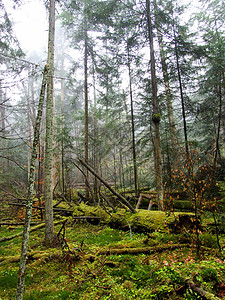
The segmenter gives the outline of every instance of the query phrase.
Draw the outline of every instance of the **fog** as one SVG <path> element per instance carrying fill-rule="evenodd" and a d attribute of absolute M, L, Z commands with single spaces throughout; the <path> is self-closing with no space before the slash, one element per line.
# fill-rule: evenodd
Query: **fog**
<path fill-rule="evenodd" d="M 42 1 L 38 0 L 29 0 L 23 1 L 23 4 L 15 9 L 13 9 L 13 0 L 2 0 L 10 19 L 13 23 L 13 28 L 14 32 L 20 43 L 22 50 L 29 56 L 32 52 L 36 52 L 40 54 L 46 51 L 47 43 L 48 31 L 48 22 L 47 13 Z"/>

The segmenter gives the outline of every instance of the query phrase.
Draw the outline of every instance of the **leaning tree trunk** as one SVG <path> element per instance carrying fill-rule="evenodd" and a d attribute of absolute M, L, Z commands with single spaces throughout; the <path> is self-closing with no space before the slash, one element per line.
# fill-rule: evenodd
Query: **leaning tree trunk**
<path fill-rule="evenodd" d="M 26 212 L 24 228 L 23 235 L 21 251 L 21 256 L 20 260 L 18 280 L 17 287 L 16 296 L 16 300 L 22 300 L 23 296 L 24 285 L 25 275 L 26 262 L 28 246 L 30 226 L 31 219 L 32 213 L 32 208 L 34 192 L 35 179 L 36 159 L 40 133 L 40 128 L 42 116 L 44 99 L 46 86 L 47 67 L 45 67 L 42 84 L 40 96 L 35 128 L 34 131 L 33 147 L 32 149 L 30 167 L 30 173 L 28 185 L 28 191 L 26 208 Z"/>
<path fill-rule="evenodd" d="M 151 72 L 152 91 L 153 103 L 153 112 L 152 119 L 154 127 L 154 137 L 153 141 L 154 145 L 155 165 L 156 187 L 158 204 L 158 208 L 159 210 L 163 210 L 164 209 L 163 200 L 163 192 L 162 169 L 162 160 L 161 156 L 160 137 L 159 126 L 160 120 L 160 116 L 158 104 L 157 90 L 156 77 L 155 63 L 154 48 L 153 35 L 151 15 L 150 8 L 150 1 L 146 0 L 147 23 L 148 25 L 148 35 L 150 47 Z"/>
<path fill-rule="evenodd" d="M 54 49 L 55 27 L 55 0 L 50 0 L 49 15 L 49 26 L 48 49 L 48 56 L 47 60 L 48 66 L 47 89 L 46 115 L 46 138 L 45 161 L 45 225 L 45 241 L 47 246 L 49 247 L 53 245 L 55 241 L 54 229 L 53 218 L 53 165 L 52 167 L 53 159 L 53 106 L 54 88 L 53 84 L 54 68 Z"/>

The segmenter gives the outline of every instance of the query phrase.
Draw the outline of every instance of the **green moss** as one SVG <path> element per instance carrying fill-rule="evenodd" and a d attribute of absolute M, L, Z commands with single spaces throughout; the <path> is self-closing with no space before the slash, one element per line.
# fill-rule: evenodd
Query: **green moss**
<path fill-rule="evenodd" d="M 104 224 L 109 222 L 111 218 L 110 214 L 105 211 L 101 206 L 90 206 L 83 203 L 82 203 L 78 206 L 75 205 L 73 209 L 73 215 L 74 217 L 79 216 L 87 216 L 100 217 Z"/>
<path fill-rule="evenodd" d="M 175 220 L 173 216 L 169 217 L 166 216 L 165 212 L 159 211 L 155 211 L 139 210 L 138 213 L 134 214 L 130 217 L 131 226 L 134 231 L 143 232 L 166 231 L 165 230 L 167 227 L 167 223 Z"/>
<path fill-rule="evenodd" d="M 124 209 L 120 209 L 115 213 L 110 210 L 109 214 L 103 209 L 99 206 L 90 206 L 83 204 L 78 206 L 74 206 L 73 216 L 90 216 L 97 217 L 101 218 L 101 224 L 108 224 L 114 228 L 118 228 L 126 230 L 130 230 L 133 232 L 146 232 L 150 233 L 155 231 L 159 231 L 163 232 L 168 230 L 168 228 L 172 226 L 176 220 L 176 216 L 183 214 L 181 213 L 176 213 L 168 215 L 164 212 L 158 211 L 138 210 L 137 213 L 133 214 L 129 212 Z"/>
<path fill-rule="evenodd" d="M 173 203 L 174 208 L 178 210 L 186 210 L 190 211 L 193 210 L 193 203 L 191 201 L 185 200 L 175 200 Z"/>
<path fill-rule="evenodd" d="M 155 113 L 157 114 L 153 114 L 152 117 L 153 122 L 158 123 L 160 122 L 161 118 L 161 114 L 159 113 Z"/>

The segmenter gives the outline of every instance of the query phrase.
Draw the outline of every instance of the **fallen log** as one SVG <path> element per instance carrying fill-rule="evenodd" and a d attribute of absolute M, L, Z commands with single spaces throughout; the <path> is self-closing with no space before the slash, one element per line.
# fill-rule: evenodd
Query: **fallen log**
<path fill-rule="evenodd" d="M 219 300 L 222 298 L 219 298 L 213 294 L 204 290 L 196 285 L 196 284 L 189 279 L 184 279 L 185 283 L 189 289 L 190 289 L 196 293 L 204 299 L 209 300 Z"/>
<path fill-rule="evenodd" d="M 180 212 L 176 212 L 172 214 L 167 214 L 161 211 L 157 211 L 139 210 L 134 214 L 124 209 L 117 209 L 117 212 L 114 212 L 110 207 L 109 210 L 110 214 L 105 211 L 100 205 L 96 206 L 90 206 L 83 203 L 79 205 L 74 205 L 73 217 L 78 216 L 90 216 L 101 217 L 101 224 L 107 224 L 113 228 L 119 228 L 123 230 L 130 230 L 133 232 L 137 232 L 152 233 L 156 231 L 161 232 L 168 232 L 169 229 L 173 232 L 179 232 L 182 228 L 182 223 L 177 221 L 181 218 L 185 220 L 186 215 L 188 220 L 194 214 L 188 214 Z M 183 221 L 184 225 L 187 224 Z"/>
<path fill-rule="evenodd" d="M 99 251 L 98 254 L 99 255 L 109 255 L 116 254 L 120 255 L 131 254 L 150 254 L 156 252 L 162 252 L 168 250 L 180 249 L 184 247 L 188 247 L 190 245 L 184 244 L 172 244 L 168 245 L 158 245 L 151 247 L 130 248 L 118 248 L 104 249 Z"/>
<path fill-rule="evenodd" d="M 17 234 L 6 237 L 0 238 L 0 242 L 3 242 L 11 240 L 15 238 L 23 235 L 23 231 L 18 233 Z M 45 227 L 45 223 L 42 223 L 32 228 L 30 228 L 30 232 L 35 231 L 37 230 Z M 57 225 L 62 223 L 66 220 L 64 219 L 57 222 L 54 222 L 54 225 Z"/>
<path fill-rule="evenodd" d="M 41 258 L 45 258 L 52 257 L 54 255 L 60 255 L 61 253 L 60 251 L 56 250 L 52 250 L 49 252 L 43 251 L 37 250 L 39 251 L 34 251 L 28 252 L 27 257 L 28 260 L 33 260 Z M 0 260 L 0 264 L 1 266 L 9 263 L 18 262 L 20 259 L 20 255 L 13 255 L 15 256 L 11 256 L 1 257 Z"/>
<path fill-rule="evenodd" d="M 24 222 L 20 223 L 22 222 L 18 223 L 12 223 L 6 222 L 2 222 L 1 221 L 0 226 L 4 226 L 2 225 L 7 226 L 23 226 L 24 224 Z M 30 224 L 31 226 L 40 225 L 38 223 L 32 223 Z"/>
<path fill-rule="evenodd" d="M 89 171 L 105 185 L 119 200 L 120 204 L 122 201 L 122 204 L 129 208 L 129 210 L 133 213 L 135 213 L 136 212 L 132 205 L 120 194 L 113 189 L 108 183 L 89 166 L 86 162 L 81 159 L 79 159 L 79 162 Z"/>

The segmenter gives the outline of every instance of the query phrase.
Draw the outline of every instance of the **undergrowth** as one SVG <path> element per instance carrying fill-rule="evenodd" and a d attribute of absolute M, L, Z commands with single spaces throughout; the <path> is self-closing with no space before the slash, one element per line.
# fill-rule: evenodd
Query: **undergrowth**
<path fill-rule="evenodd" d="M 215 294 L 222 299 L 225 295 L 225 279 L 225 268 L 223 260 L 218 257 L 214 235 L 208 232 L 201 235 L 202 250 L 200 258 L 196 258 L 192 234 L 184 233 L 177 234 L 163 233 L 141 234 L 113 229 L 106 226 L 95 226 L 84 222 L 67 225 L 65 238 L 69 248 L 57 249 L 53 253 L 52 249 L 46 249 L 43 243 L 44 229 L 31 233 L 30 240 L 30 251 L 43 251 L 43 256 L 37 259 L 31 257 L 28 261 L 25 284 L 24 300 L 49 299 L 108 299 L 112 300 L 147 299 L 200 299 L 198 295 L 185 287 L 185 279 L 189 278 L 200 287 L 209 292 Z M 0 299 L 5 300 L 14 299 L 16 287 L 18 270 L 18 261 L 4 264 L 0 264 Z M 115 248 L 126 249 L 145 247 L 155 247 L 153 245 L 183 243 L 188 243 L 186 248 L 143 254 L 98 255 L 98 250 Z M 6 257 L 20 254 L 21 237 L 8 242 L 0 243 L 0 256 Z M 22 228 L 13 229 L 3 225 L 0 229 L 0 237 L 20 232 Z M 60 225 L 56 227 L 56 231 L 60 230 Z"/>

